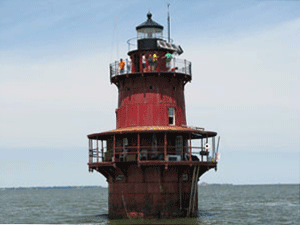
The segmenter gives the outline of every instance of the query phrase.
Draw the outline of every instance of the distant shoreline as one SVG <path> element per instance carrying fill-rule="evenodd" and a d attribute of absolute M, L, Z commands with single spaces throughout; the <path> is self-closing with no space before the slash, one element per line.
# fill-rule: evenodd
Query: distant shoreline
<path fill-rule="evenodd" d="M 46 186 L 44 187 L 8 187 L 0 188 L 0 190 L 13 190 L 11 191 L 18 190 L 25 190 L 29 189 L 33 190 L 37 190 L 54 189 L 86 189 L 101 188 L 105 188 L 107 187 L 97 186 Z"/>
<path fill-rule="evenodd" d="M 29 190 L 27 189 L 34 190 L 39 190 L 58 189 L 97 189 L 95 188 L 101 189 L 105 189 L 109 187 L 97 186 L 38 186 L 36 187 L 0 187 L 0 191 L 3 190 L 9 190 L 13 191 L 20 190 Z M 286 183 L 268 184 L 231 184 L 223 183 L 225 184 L 213 183 L 206 183 L 204 182 L 197 185 L 202 187 L 209 186 L 249 186 L 264 185 L 262 186 L 269 185 L 300 185 L 299 183 Z"/>

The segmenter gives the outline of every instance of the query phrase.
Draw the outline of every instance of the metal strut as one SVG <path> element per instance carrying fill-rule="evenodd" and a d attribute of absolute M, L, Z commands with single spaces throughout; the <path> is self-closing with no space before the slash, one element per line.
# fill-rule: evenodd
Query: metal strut
<path fill-rule="evenodd" d="M 200 170 L 200 166 L 198 166 L 197 169 L 196 178 L 195 176 L 194 193 L 193 200 L 192 209 L 192 213 L 191 213 L 193 216 L 196 208 L 196 204 L 197 198 L 195 197 L 199 195 L 197 195 L 198 191 L 198 179 Z"/>
<path fill-rule="evenodd" d="M 197 167 L 194 167 L 192 180 L 191 189 L 189 201 L 189 209 L 188 207 L 187 217 L 191 216 L 190 215 L 191 210 L 192 196 L 194 188 L 194 180 L 196 169 L 195 168 Z"/>
<path fill-rule="evenodd" d="M 192 180 L 191 189 L 190 197 L 189 206 L 187 214 L 187 217 L 191 217 L 194 214 L 195 210 L 196 197 L 197 189 L 198 178 L 199 176 L 200 166 L 195 166 L 194 168 Z"/>

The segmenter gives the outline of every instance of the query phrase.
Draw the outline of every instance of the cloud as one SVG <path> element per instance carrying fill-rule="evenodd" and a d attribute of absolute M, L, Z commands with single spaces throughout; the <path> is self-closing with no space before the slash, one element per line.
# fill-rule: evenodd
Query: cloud
<path fill-rule="evenodd" d="M 186 100 L 188 121 L 194 125 L 204 126 L 208 129 L 216 130 L 223 136 L 222 147 L 226 149 L 244 150 L 259 149 L 266 151 L 289 149 L 285 151 L 298 151 L 300 145 L 298 141 L 300 120 L 300 105 L 298 99 L 300 92 L 299 74 L 300 54 L 299 36 L 300 18 L 292 21 L 280 24 L 265 31 L 252 34 L 245 34 L 244 38 L 215 43 L 202 43 L 198 46 L 187 46 L 185 57 L 192 59 L 193 65 L 193 78 L 192 83 L 186 85 Z"/>
<path fill-rule="evenodd" d="M 300 62 L 299 52 L 300 48 L 299 43 L 299 35 L 300 19 L 286 23 L 259 34 L 249 35 L 248 37 L 230 42 L 226 40 L 222 43 L 202 43 L 198 46 L 188 47 L 186 56 L 194 60 L 193 65 L 193 82 L 200 84 L 201 92 L 210 94 L 208 99 L 206 95 L 200 95 L 201 100 L 208 103 L 241 104 L 263 104 L 267 103 L 284 105 L 290 103 L 293 97 L 298 92 L 299 88 L 297 69 Z M 191 94 L 195 97 L 194 91 L 199 91 L 191 87 Z"/>
<path fill-rule="evenodd" d="M 52 61 L 39 63 L 30 60 L 10 62 L 2 65 L 4 74 L 1 74 L 0 93 L 0 120 L 1 124 L 0 135 L 0 139 L 1 147 L 19 147 L 26 146 L 30 147 L 53 146 L 86 146 L 86 135 L 93 132 L 99 132 L 105 129 L 113 129 L 115 125 L 115 116 L 114 112 L 117 101 L 117 90 L 109 81 L 108 63 L 106 65 L 105 54 L 99 54 L 83 55 L 63 60 L 60 59 Z"/>
<path fill-rule="evenodd" d="M 191 125 L 203 126 L 209 129 L 218 131 L 222 136 L 222 147 L 248 150 L 253 148 L 268 149 L 282 149 L 282 137 L 289 139 L 289 149 L 296 151 L 300 144 L 294 141 L 298 132 L 296 124 L 299 124 L 299 106 L 297 98 L 300 89 L 298 79 L 299 52 L 298 35 L 300 20 L 298 19 L 271 28 L 263 32 L 251 34 L 245 34 L 244 38 L 218 43 L 203 43 L 199 46 L 186 45 L 183 57 L 191 60 L 193 64 L 193 80 L 191 84 L 187 84 L 185 93 L 186 99 L 187 119 Z M 99 53 L 91 52 L 85 53 L 79 52 L 75 55 L 39 60 L 28 58 L 14 51 L 7 51 L 0 56 L 2 62 L 1 67 L 0 100 L 2 127 L 1 137 L 6 146 L 19 146 L 23 144 L 36 146 L 47 145 L 54 141 L 65 146 L 69 145 L 68 140 L 74 145 L 78 144 L 83 145 L 79 140 L 72 142 L 72 138 L 83 136 L 89 133 L 115 128 L 115 118 L 114 111 L 117 106 L 117 88 L 109 84 L 108 59 L 109 52 L 105 51 Z M 14 143 L 15 135 L 19 136 L 19 144 Z M 33 141 L 43 135 L 43 141 Z M 282 130 L 289 130 L 291 133 L 282 133 Z"/>

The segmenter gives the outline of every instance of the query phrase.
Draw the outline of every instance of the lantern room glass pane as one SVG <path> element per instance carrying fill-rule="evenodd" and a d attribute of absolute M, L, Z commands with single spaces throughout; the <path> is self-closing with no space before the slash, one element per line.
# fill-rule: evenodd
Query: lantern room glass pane
<path fill-rule="evenodd" d="M 142 28 L 137 31 L 137 37 L 138 39 L 149 38 L 162 38 L 162 29 L 156 28 Z"/>

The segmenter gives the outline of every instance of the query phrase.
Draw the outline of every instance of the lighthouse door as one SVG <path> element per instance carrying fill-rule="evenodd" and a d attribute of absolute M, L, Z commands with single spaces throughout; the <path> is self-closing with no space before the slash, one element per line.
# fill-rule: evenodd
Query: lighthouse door
<path fill-rule="evenodd" d="M 134 56 L 134 60 L 135 72 L 140 72 L 140 61 L 139 54 L 135 54 Z"/>

